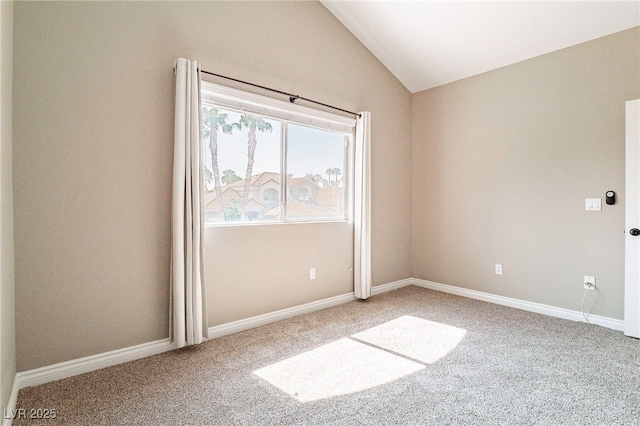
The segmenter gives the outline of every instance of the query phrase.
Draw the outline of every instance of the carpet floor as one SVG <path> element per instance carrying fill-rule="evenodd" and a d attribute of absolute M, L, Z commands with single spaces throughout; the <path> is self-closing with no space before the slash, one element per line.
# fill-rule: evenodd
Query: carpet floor
<path fill-rule="evenodd" d="M 134 425 L 640 425 L 640 340 L 594 325 L 554 318 L 411 286 L 401 289 L 217 339 L 205 343 L 50 383 L 19 390 L 17 409 L 56 409 L 55 420 L 15 420 L 13 424 Z"/>

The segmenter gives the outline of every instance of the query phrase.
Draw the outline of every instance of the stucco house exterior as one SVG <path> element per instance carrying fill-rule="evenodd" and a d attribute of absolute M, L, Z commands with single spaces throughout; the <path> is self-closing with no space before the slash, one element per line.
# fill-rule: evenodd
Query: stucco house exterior
<path fill-rule="evenodd" d="M 323 187 L 306 177 L 287 177 L 287 211 L 289 217 L 333 217 L 342 215 L 344 202 L 344 194 L 343 187 Z M 245 215 L 247 220 L 278 220 L 280 216 L 280 173 L 264 172 L 251 177 L 249 185 L 249 193 Z M 245 178 L 222 187 L 222 201 L 218 196 L 215 190 L 205 193 L 205 217 L 207 222 L 216 222 L 240 220 L 240 206 L 245 185 Z"/>

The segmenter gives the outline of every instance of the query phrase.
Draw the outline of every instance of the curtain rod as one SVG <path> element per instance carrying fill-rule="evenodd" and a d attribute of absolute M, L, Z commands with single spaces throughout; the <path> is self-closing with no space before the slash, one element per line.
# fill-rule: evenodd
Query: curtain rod
<path fill-rule="evenodd" d="M 281 94 L 289 97 L 289 101 L 292 103 L 299 99 L 305 101 L 319 105 L 353 115 L 361 118 L 361 114 L 350 111 L 330 105 L 296 95 L 256 84 L 233 78 L 203 70 L 201 70 L 201 73 L 225 79 L 266 90 Z"/>

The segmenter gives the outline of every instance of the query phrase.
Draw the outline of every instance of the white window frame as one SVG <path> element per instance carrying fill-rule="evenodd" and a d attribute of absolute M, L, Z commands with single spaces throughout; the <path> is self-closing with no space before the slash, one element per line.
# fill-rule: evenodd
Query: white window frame
<path fill-rule="evenodd" d="M 280 204 L 281 208 L 280 220 L 268 221 L 220 222 L 206 223 L 206 226 L 251 226 L 296 223 L 313 223 L 318 222 L 325 223 L 353 221 L 354 209 L 354 170 L 356 119 L 335 114 L 232 88 L 205 81 L 201 81 L 201 98 L 203 107 L 215 107 L 243 113 L 249 113 L 272 119 L 282 121 L 281 155 Z M 343 213 L 341 217 L 286 217 L 286 209 L 288 188 L 286 175 L 287 165 L 286 140 L 288 123 L 344 134 L 345 138 L 345 150 L 343 170 Z"/>

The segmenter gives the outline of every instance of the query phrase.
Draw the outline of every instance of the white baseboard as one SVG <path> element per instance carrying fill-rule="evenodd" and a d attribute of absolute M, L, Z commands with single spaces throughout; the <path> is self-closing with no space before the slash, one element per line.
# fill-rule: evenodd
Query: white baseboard
<path fill-rule="evenodd" d="M 414 284 L 413 283 L 413 279 L 410 278 L 401 280 L 385 284 L 374 286 L 372 288 L 371 295 L 377 295 L 386 292 L 394 290 Z"/>
<path fill-rule="evenodd" d="M 39 368 L 16 373 L 10 397 L 4 412 L 3 426 L 12 426 L 13 420 L 11 413 L 15 412 L 18 395 L 20 389 L 70 377 L 107 367 L 143 358 L 175 349 L 175 345 L 170 342 L 169 338 L 165 339 L 107 352 L 59 363 Z"/>
<path fill-rule="evenodd" d="M 353 292 L 324 299 L 265 314 L 210 327 L 208 333 L 209 339 L 212 339 L 232 334 L 293 317 L 344 304 L 352 301 L 357 300 Z M 374 295 L 404 287 L 412 284 L 411 278 L 372 287 L 372 295 Z"/>
<path fill-rule="evenodd" d="M 16 380 L 18 389 L 41 384 L 73 376 L 111 366 L 147 357 L 175 349 L 175 345 L 170 342 L 169 338 L 156 341 L 80 358 L 22 372 L 16 373 Z"/>
<path fill-rule="evenodd" d="M 474 299 L 523 310 L 559 318 L 582 322 L 586 322 L 581 312 L 566 309 L 543 304 L 491 294 L 487 293 L 415 278 L 409 280 L 414 285 L 430 289 Z M 611 329 L 619 331 L 624 331 L 624 321 L 596 315 L 586 314 L 590 323 L 602 326 Z"/>
<path fill-rule="evenodd" d="M 350 302 L 356 300 L 353 292 L 324 299 L 272 312 L 215 326 L 210 327 L 208 331 L 208 338 L 212 339 L 232 334 L 275 322 L 304 314 L 309 313 Z"/>

